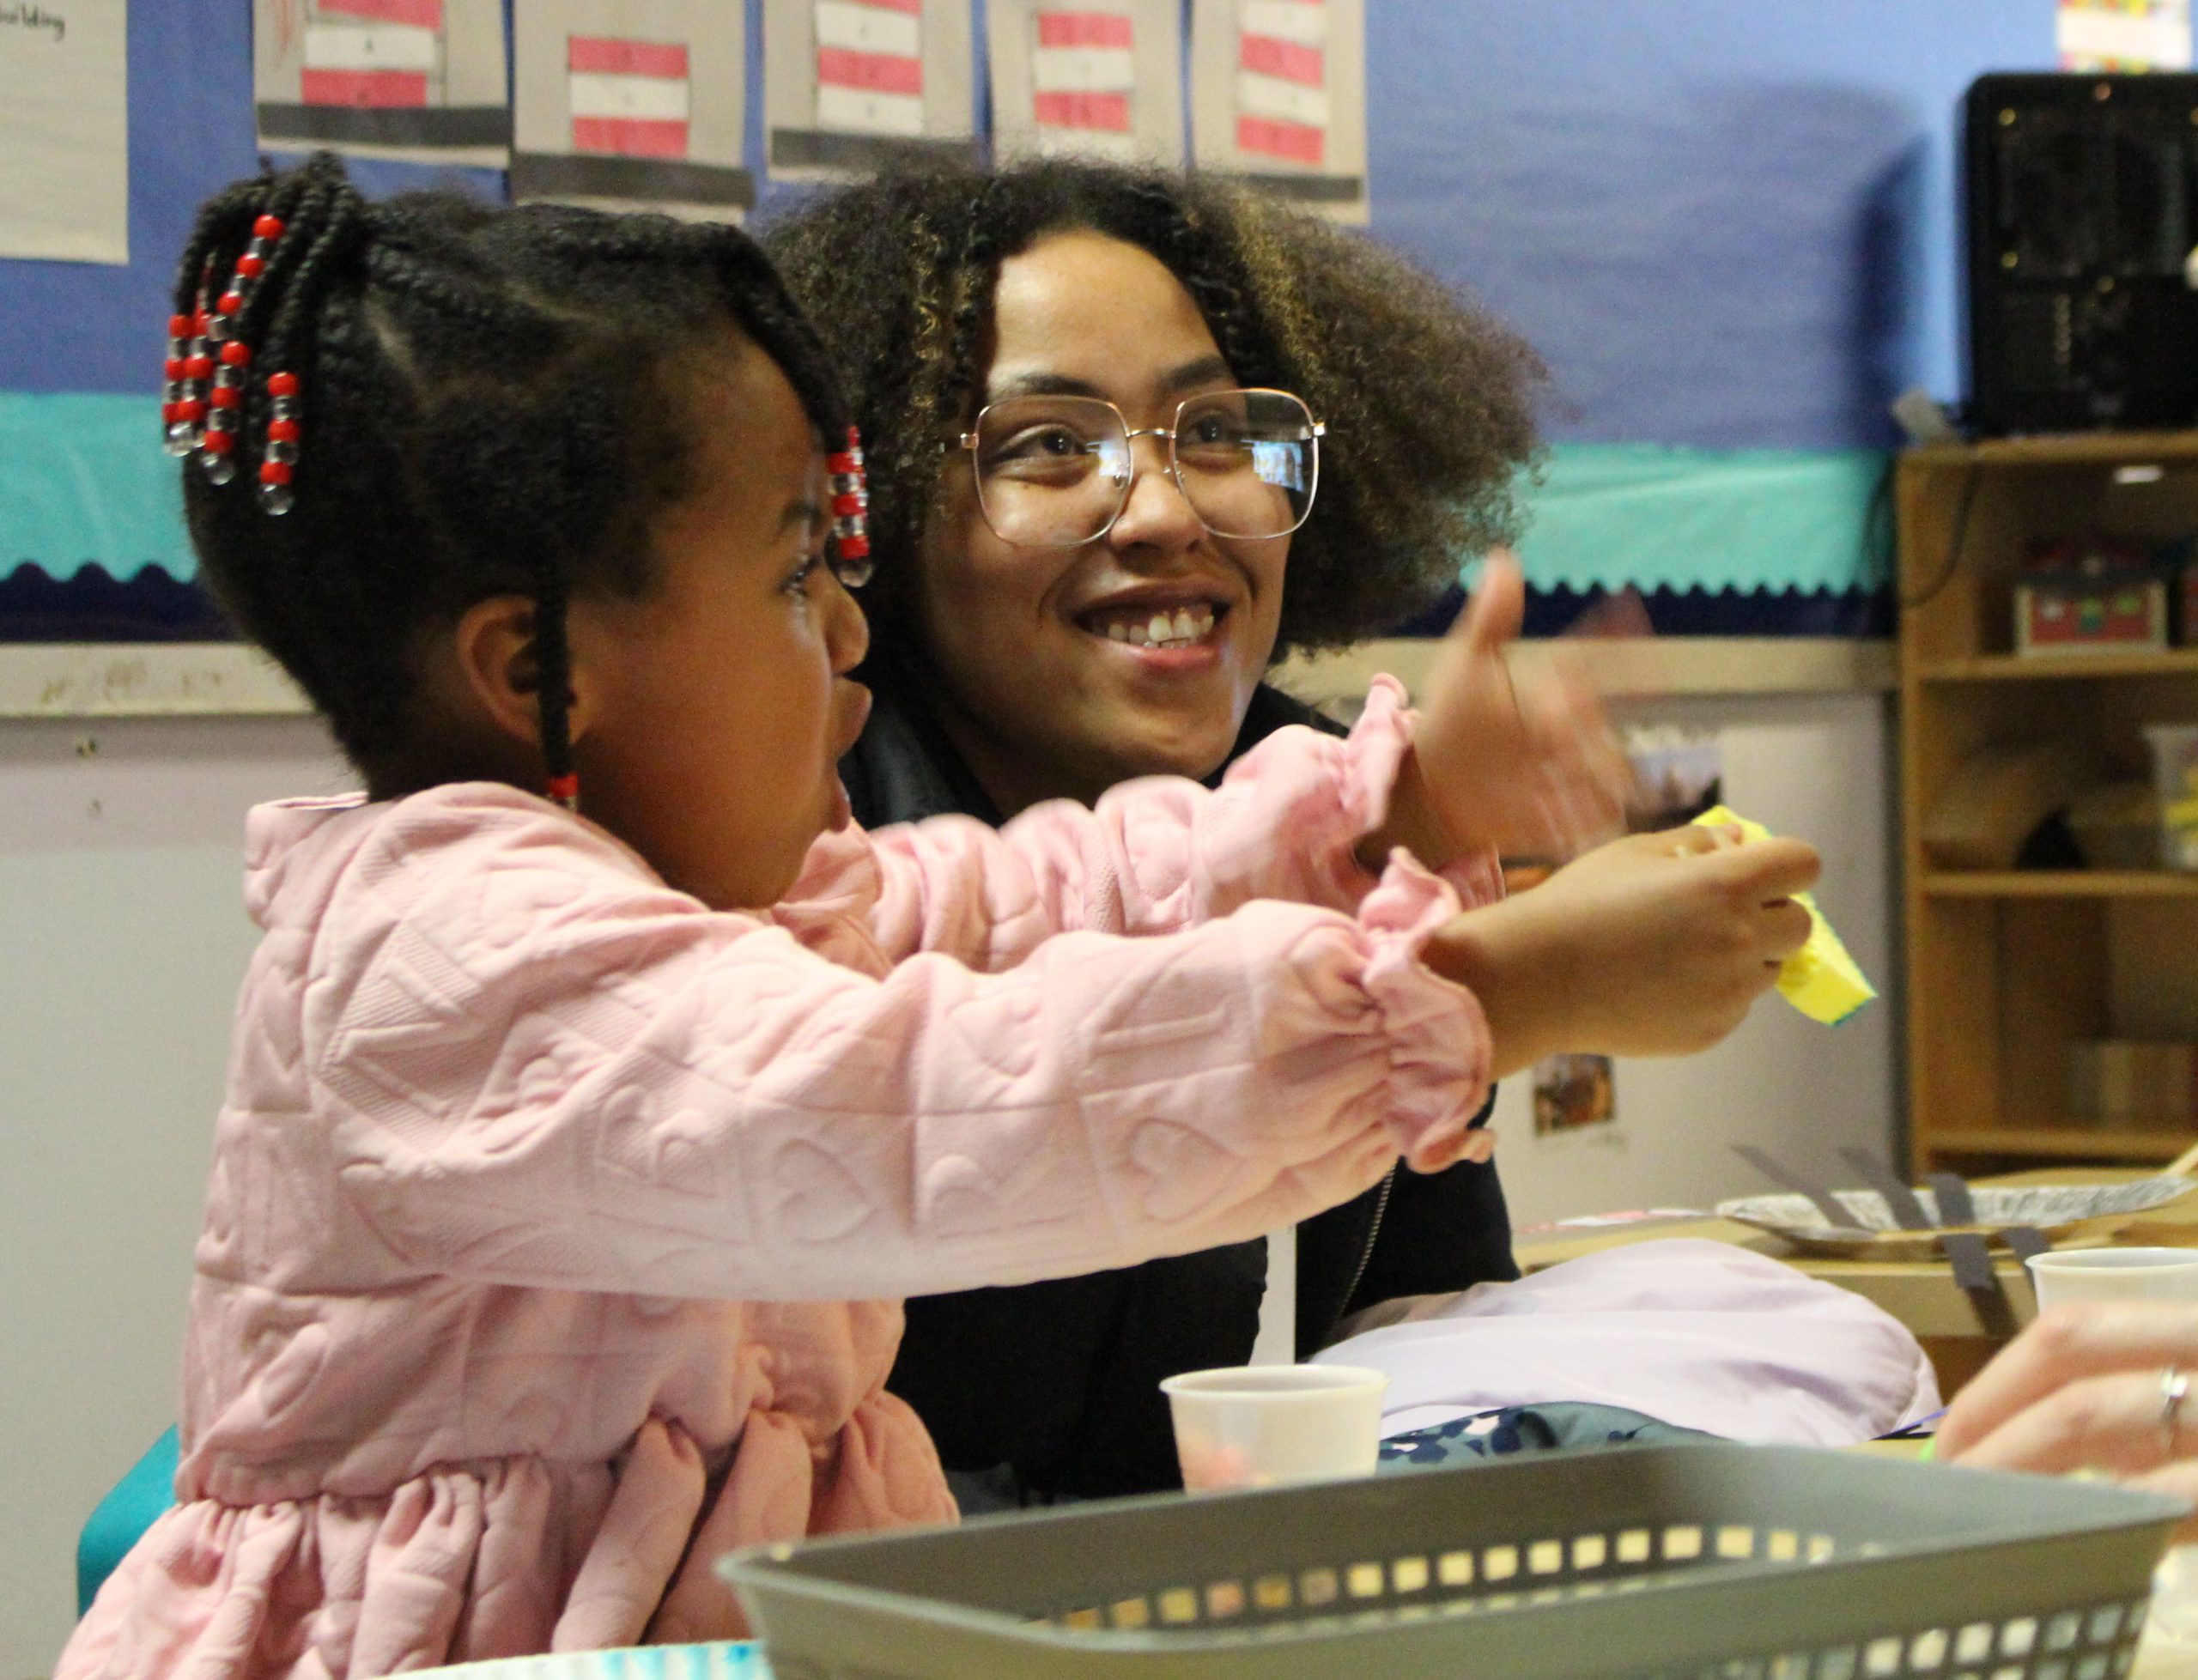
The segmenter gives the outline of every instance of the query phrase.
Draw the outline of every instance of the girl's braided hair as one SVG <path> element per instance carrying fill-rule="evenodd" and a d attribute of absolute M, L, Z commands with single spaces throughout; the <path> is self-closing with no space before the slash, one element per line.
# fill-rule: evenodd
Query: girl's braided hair
<path fill-rule="evenodd" d="M 865 600 L 881 646 L 910 631 L 916 557 L 951 440 L 973 422 L 999 265 L 1052 233 L 1088 229 L 1141 247 L 1162 262 L 1189 291 L 1236 379 L 1296 391 L 1328 427 L 1320 491 L 1308 523 L 1293 537 L 1277 652 L 1341 646 L 1391 628 L 1454 585 L 1462 560 L 1515 533 L 1517 470 L 1537 453 L 1536 404 L 1546 374 L 1533 352 L 1482 311 L 1384 248 L 1217 177 L 1049 159 L 992 171 L 959 165 L 895 171 L 811 203 L 765 231 L 763 243 L 840 362 L 870 446 L 871 536 L 878 573 Z"/>
<path fill-rule="evenodd" d="M 398 791 L 436 779 L 440 730 L 419 712 L 415 651 L 422 634 L 497 593 L 531 596 L 545 779 L 569 771 L 564 606 L 575 594 L 641 595 L 655 577 L 649 530 L 659 512 L 689 492 L 692 464 L 685 396 L 695 367 L 744 333 L 784 371 L 822 439 L 842 436 L 847 413 L 817 337 L 753 242 L 732 227 L 541 205 L 502 209 L 454 192 L 418 192 L 368 203 L 325 153 L 290 173 L 237 183 L 203 206 L 179 266 L 175 308 L 191 312 L 207 276 L 229 273 L 263 213 L 281 218 L 282 231 L 233 330 L 252 353 L 238 430 L 246 466 L 265 449 L 270 373 L 295 374 L 301 434 L 292 511 L 273 518 L 258 503 L 249 470 L 222 485 L 185 461 L 185 514 L 204 573 L 227 610 L 305 689 L 377 791 Z"/>

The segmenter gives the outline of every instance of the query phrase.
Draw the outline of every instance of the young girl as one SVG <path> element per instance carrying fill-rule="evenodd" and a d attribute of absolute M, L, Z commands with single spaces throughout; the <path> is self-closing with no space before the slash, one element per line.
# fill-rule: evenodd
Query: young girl
<path fill-rule="evenodd" d="M 197 554 L 232 610 L 310 693 L 367 781 L 366 796 L 264 807 L 249 822 L 247 902 L 266 934 L 247 973 L 198 1253 L 185 1367 L 179 1499 L 109 1580 L 57 1670 L 82 1677 L 371 1676 L 462 1659 L 727 1635 L 741 1622 L 710 1564 L 740 1544 L 954 1515 L 931 1444 L 884 1379 L 905 1294 L 1092 1268 L 1260 1233 L 1362 1190 L 1396 1160 L 1441 1168 L 1478 1146 L 1467 1125 L 1490 1074 L 1553 1047 L 1691 1048 L 1730 1028 L 1807 926 L 1787 895 L 1814 874 L 1805 846 L 1715 849 L 1709 835 L 1606 847 L 1535 893 L 1461 914 L 1454 889 L 1399 852 L 1377 885 L 1363 870 L 1411 727 L 1386 686 L 1349 742 L 1283 731 L 1214 792 L 1159 779 L 991 830 L 956 818 L 870 837 L 849 828 L 832 766 L 862 724 L 862 620 L 841 585 L 861 571 L 860 495 L 817 346 L 751 246 L 734 230 L 422 196 L 368 206 L 327 159 L 213 200 L 182 261 L 169 412 Z"/>

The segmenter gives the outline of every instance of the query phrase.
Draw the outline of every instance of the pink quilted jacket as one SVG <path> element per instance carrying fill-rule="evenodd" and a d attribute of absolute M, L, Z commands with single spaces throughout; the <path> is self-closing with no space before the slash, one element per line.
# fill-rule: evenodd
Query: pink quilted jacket
<path fill-rule="evenodd" d="M 1400 855 L 1378 886 L 1351 861 L 1352 842 L 1377 822 L 1409 724 L 1386 682 L 1348 743 L 1287 729 L 1242 761 L 1217 793 L 1163 779 L 1030 812 L 999 834 L 962 818 L 820 840 L 791 901 L 768 914 L 711 913 L 595 827 L 505 785 L 453 785 L 390 804 L 311 800 L 261 808 L 249 819 L 247 902 L 265 935 L 246 975 L 197 1264 L 184 1374 L 179 1498 L 111 1578 L 63 1657 L 57 1677 L 367 1677 L 452 1660 L 737 1634 L 739 1612 L 708 1566 L 734 1545 L 955 1515 L 933 1450 L 915 1416 L 884 1390 L 902 1322 L 896 1296 L 1084 1271 L 1254 1236 L 1360 1192 L 1398 1157 L 1436 1168 L 1485 1145 L 1466 1125 L 1485 1088 L 1486 1029 L 1472 997 L 1417 964 L 1414 949 L 1459 894 Z M 1486 860 L 1453 873 L 1469 898 L 1497 889 Z"/>

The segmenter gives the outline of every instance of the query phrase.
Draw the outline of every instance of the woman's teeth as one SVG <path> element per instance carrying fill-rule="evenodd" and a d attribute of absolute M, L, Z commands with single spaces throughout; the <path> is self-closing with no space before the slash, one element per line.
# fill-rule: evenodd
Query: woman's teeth
<path fill-rule="evenodd" d="M 1180 609 L 1172 613 L 1157 610 L 1147 616 L 1127 618 L 1110 616 L 1103 621 L 1102 633 L 1109 640 L 1139 646 L 1163 647 L 1187 646 L 1205 640 L 1211 633 L 1217 619 L 1211 607 L 1203 605 Z"/>

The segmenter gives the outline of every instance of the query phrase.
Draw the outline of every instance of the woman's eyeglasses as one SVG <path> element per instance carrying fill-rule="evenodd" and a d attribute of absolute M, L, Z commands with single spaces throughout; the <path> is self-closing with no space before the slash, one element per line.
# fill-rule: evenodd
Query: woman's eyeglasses
<path fill-rule="evenodd" d="M 1180 403 L 1169 427 L 1132 429 L 1120 408 L 1101 398 L 1077 396 L 1019 396 L 987 405 L 956 446 L 973 456 L 981 509 L 988 527 L 1005 542 L 1034 547 L 1075 547 L 1104 536 L 1126 508 L 1135 480 L 1132 440 L 1145 435 L 1166 440 L 1169 474 L 1206 531 L 1225 538 L 1272 538 L 1290 534 L 1306 521 L 1318 486 L 1319 445 L 1326 429 L 1297 396 L 1274 390 L 1241 389 L 1199 394 Z"/>

